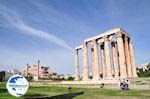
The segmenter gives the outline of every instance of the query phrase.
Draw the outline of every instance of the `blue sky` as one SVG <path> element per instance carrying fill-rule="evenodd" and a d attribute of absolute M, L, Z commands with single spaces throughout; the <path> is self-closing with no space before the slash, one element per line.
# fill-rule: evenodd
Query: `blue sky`
<path fill-rule="evenodd" d="M 137 65 L 150 61 L 150 44 L 148 44 L 150 41 L 150 5 L 149 7 L 150 1 L 148 0 L 130 0 L 130 2 L 127 0 L 0 0 L 0 70 L 9 70 L 15 68 L 21 70 L 27 63 L 31 64 L 36 64 L 38 58 L 41 60 L 41 64 L 50 66 L 56 71 L 60 73 L 74 73 L 74 55 L 73 48 L 81 44 L 84 39 L 98 34 L 115 27 L 121 27 L 130 34 L 133 40 L 135 52 L 136 62 Z"/>

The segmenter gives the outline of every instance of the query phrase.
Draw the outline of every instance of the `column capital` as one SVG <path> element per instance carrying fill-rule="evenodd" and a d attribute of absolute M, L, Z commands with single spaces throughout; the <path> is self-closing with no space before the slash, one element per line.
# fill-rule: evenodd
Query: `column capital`
<path fill-rule="evenodd" d="M 117 34 L 117 38 L 122 37 L 122 32 L 120 31 L 115 34 Z"/>
<path fill-rule="evenodd" d="M 83 42 L 83 45 L 86 45 L 87 43 L 88 42 Z"/>
<path fill-rule="evenodd" d="M 111 36 L 108 37 L 109 41 L 113 42 L 111 41 L 113 41 L 113 37 Z"/>
<path fill-rule="evenodd" d="M 98 44 L 97 41 L 97 39 L 93 39 L 92 41 L 92 45 L 94 49 L 94 46 Z"/>
<path fill-rule="evenodd" d="M 94 41 L 96 41 L 96 39 L 91 40 Z"/>
<path fill-rule="evenodd" d="M 75 54 L 78 54 L 78 49 L 75 49 Z"/>
<path fill-rule="evenodd" d="M 97 45 L 97 39 L 93 39 L 92 42 L 92 44 L 96 43 Z"/>
<path fill-rule="evenodd" d="M 125 39 L 123 40 L 128 41 L 129 39 L 129 38 L 126 34 L 124 37 Z"/>
<path fill-rule="evenodd" d="M 115 48 L 115 43 L 117 42 L 111 42 L 113 48 L 114 46 Z"/>
<path fill-rule="evenodd" d="M 103 37 L 104 41 L 109 41 L 109 37 L 107 36 L 105 36 Z"/>
<path fill-rule="evenodd" d="M 87 48 L 87 42 L 84 42 L 83 45 L 83 50 L 86 46 Z"/>

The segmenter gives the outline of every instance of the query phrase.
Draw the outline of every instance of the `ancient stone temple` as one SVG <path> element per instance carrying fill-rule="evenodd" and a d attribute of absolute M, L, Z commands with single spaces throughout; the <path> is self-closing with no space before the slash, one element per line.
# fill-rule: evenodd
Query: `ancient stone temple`
<path fill-rule="evenodd" d="M 120 28 L 114 28 L 96 36 L 86 39 L 85 39 L 81 45 L 75 48 L 75 80 L 79 80 L 79 79 L 81 76 L 79 71 L 80 71 L 79 61 L 82 60 L 82 80 L 85 81 L 89 80 L 89 76 L 90 72 L 88 71 L 92 71 L 92 80 L 95 80 L 93 81 L 104 79 L 102 80 L 121 79 L 125 79 L 137 77 L 135 62 L 134 53 L 133 47 L 132 40 L 129 34 L 122 29 Z M 89 60 L 91 60 L 91 64 L 89 64 Z M 90 65 L 92 70 L 89 70 L 90 68 L 89 69 Z M 79 57 L 81 58 L 83 59 L 79 59 Z M 78 52 L 80 51 L 81 53 Z"/>

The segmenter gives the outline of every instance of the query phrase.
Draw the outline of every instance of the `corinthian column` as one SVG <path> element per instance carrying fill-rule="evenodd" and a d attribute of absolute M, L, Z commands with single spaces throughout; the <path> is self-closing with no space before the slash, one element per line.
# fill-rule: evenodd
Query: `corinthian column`
<path fill-rule="evenodd" d="M 93 42 L 94 54 L 94 67 L 93 80 L 99 80 L 100 78 L 99 66 L 98 53 L 97 44 L 96 40 L 91 41 Z"/>
<path fill-rule="evenodd" d="M 88 77 L 89 73 L 88 60 L 88 56 L 87 47 L 87 43 L 83 43 L 83 80 L 88 80 L 89 78 Z"/>
<path fill-rule="evenodd" d="M 79 61 L 78 56 L 79 58 L 78 53 L 78 49 L 75 49 L 75 80 L 79 80 Z"/>
<path fill-rule="evenodd" d="M 99 46 L 101 47 L 101 63 L 102 67 L 103 71 L 102 69 L 103 79 L 107 78 L 106 77 L 106 69 L 105 60 L 104 49 L 104 45 Z"/>
<path fill-rule="evenodd" d="M 104 38 L 104 45 L 105 53 L 105 57 L 106 71 L 106 79 L 112 79 L 112 73 L 111 69 L 112 69 L 111 65 L 111 61 L 110 57 L 111 59 L 110 54 L 110 48 L 109 43 L 110 43 L 108 38 L 106 35 Z"/>
<path fill-rule="evenodd" d="M 131 78 L 132 76 L 132 68 L 130 58 L 129 47 L 128 36 L 125 36 L 125 53 L 127 65 L 127 69 L 128 77 Z"/>
<path fill-rule="evenodd" d="M 120 32 L 121 31 L 117 32 L 117 42 L 118 46 L 119 58 L 120 72 L 120 78 L 124 78 L 122 79 L 127 78 L 126 68 L 125 55 L 124 51 L 125 52 L 124 50 L 124 46 L 122 37 L 122 33 Z"/>
<path fill-rule="evenodd" d="M 119 70 L 118 66 L 117 53 L 116 46 L 116 42 L 112 42 L 112 51 L 113 61 L 115 73 L 115 78 L 118 79 L 119 77 Z"/>
<path fill-rule="evenodd" d="M 130 54 L 131 61 L 132 67 L 133 77 L 137 77 L 136 67 L 135 64 L 134 51 L 131 39 L 129 41 Z"/>
<path fill-rule="evenodd" d="M 94 50 L 93 45 L 92 43 L 91 52 L 91 57 L 92 69 L 92 77 L 94 73 L 95 73 L 94 66 Z"/>

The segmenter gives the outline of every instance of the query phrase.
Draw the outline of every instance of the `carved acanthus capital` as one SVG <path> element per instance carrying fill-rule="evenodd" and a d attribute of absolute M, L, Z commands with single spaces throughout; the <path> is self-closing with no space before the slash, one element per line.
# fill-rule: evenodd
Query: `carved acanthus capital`
<path fill-rule="evenodd" d="M 109 41 L 109 40 L 108 36 L 105 36 L 103 37 L 104 41 Z"/>
<path fill-rule="evenodd" d="M 95 40 L 94 38 L 92 41 L 93 44 L 96 44 L 97 42 L 96 38 Z"/>
<path fill-rule="evenodd" d="M 114 47 L 115 47 L 116 42 L 111 42 L 113 48 Z"/>
<path fill-rule="evenodd" d="M 111 36 L 109 36 L 109 40 L 112 41 L 113 41 L 113 37 Z"/>
<path fill-rule="evenodd" d="M 125 42 L 126 41 L 130 40 L 129 39 L 129 38 L 126 34 L 124 37 Z"/>
<path fill-rule="evenodd" d="M 117 34 L 117 38 L 122 37 L 122 32 L 120 31 L 115 34 Z"/>
<path fill-rule="evenodd" d="M 87 42 L 84 42 L 83 44 L 83 48 L 87 47 Z"/>

